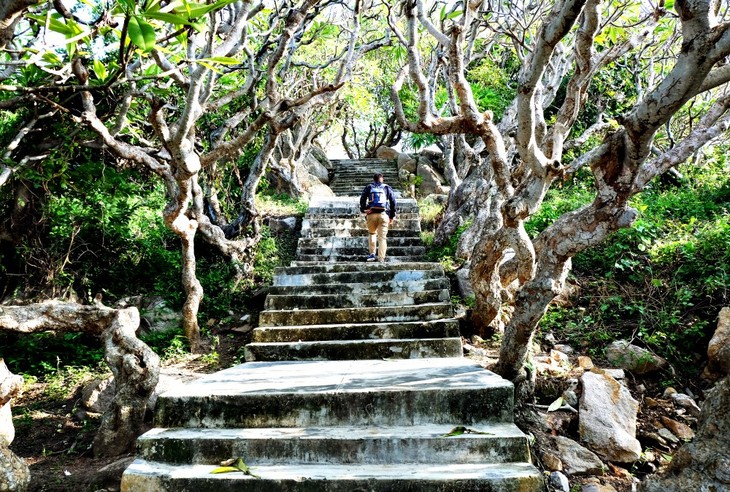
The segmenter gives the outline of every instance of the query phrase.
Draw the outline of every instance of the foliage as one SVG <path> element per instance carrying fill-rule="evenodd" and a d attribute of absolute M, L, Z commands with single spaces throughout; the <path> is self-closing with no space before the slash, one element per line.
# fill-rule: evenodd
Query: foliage
<path fill-rule="evenodd" d="M 719 309 L 730 301 L 730 253 L 727 247 L 730 242 L 730 180 L 727 173 L 726 145 L 715 147 L 702 169 L 688 164 L 680 168 L 687 178 L 679 187 L 660 185 L 637 196 L 632 204 L 642 215 L 631 228 L 618 231 L 608 242 L 574 257 L 574 281 L 580 288 L 580 295 L 573 300 L 575 307 L 571 308 L 552 306 L 541 322 L 542 329 L 555 331 L 572 343 L 582 346 L 600 356 L 602 347 L 616 338 L 634 338 L 670 360 L 687 373 L 696 370 L 696 361 L 714 330 L 714 323 Z M 543 208 L 530 223 L 533 235 L 553 218 L 583 201 L 583 191 L 574 187 L 569 195 L 550 195 Z"/>

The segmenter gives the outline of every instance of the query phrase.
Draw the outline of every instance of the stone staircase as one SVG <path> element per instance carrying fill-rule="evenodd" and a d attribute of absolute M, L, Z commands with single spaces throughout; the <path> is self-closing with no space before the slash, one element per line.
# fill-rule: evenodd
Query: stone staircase
<path fill-rule="evenodd" d="M 219 372 L 164 394 L 158 399 L 154 429 L 139 438 L 137 460 L 124 472 L 122 491 L 429 491 L 461 491 L 528 492 L 544 490 L 542 477 L 530 463 L 527 439 L 513 423 L 513 385 L 463 358 L 457 323 L 452 317 L 447 278 L 440 264 L 424 262 L 415 201 L 399 200 L 399 219 L 389 234 L 388 263 L 365 263 L 366 249 L 363 220 L 356 205 L 361 188 L 371 180 L 373 163 L 338 161 L 333 182 L 344 183 L 340 198 L 312 201 L 303 224 L 296 262 L 277 270 L 251 343 L 245 347 L 247 363 Z M 223 460 L 240 457 L 249 465 L 251 475 L 241 472 L 210 474 Z M 348 166 L 368 171 L 364 181 L 348 180 Z"/>

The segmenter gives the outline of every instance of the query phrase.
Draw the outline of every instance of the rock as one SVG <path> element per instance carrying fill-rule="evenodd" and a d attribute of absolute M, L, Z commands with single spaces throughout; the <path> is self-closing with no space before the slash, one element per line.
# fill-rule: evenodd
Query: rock
<path fill-rule="evenodd" d="M 662 438 L 671 443 L 675 444 L 679 442 L 679 439 L 668 429 L 664 428 L 660 428 L 657 432 Z"/>
<path fill-rule="evenodd" d="M 581 488 L 581 492 L 617 492 L 613 486 L 609 484 L 601 484 L 598 479 L 588 480 Z"/>
<path fill-rule="evenodd" d="M 559 456 L 563 466 L 563 470 L 568 476 L 577 475 L 603 475 L 605 467 L 600 458 L 594 453 L 569 438 L 561 436 L 554 436 L 551 440 Z"/>
<path fill-rule="evenodd" d="M 565 353 L 559 350 L 556 345 L 556 349 L 550 350 L 550 356 L 553 360 L 559 364 L 569 364 L 569 356 Z"/>
<path fill-rule="evenodd" d="M 639 405 L 626 388 L 610 375 L 605 372 L 587 372 L 581 378 L 583 391 L 580 399 L 579 428 L 581 439 L 600 456 L 606 460 L 624 463 L 631 463 L 637 461 L 641 455 L 641 446 L 636 437 L 636 422 Z"/>
<path fill-rule="evenodd" d="M 563 465 L 561 459 L 556 455 L 551 452 L 544 452 L 541 457 L 541 461 L 544 467 L 549 470 L 554 471 L 563 471 Z"/>
<path fill-rule="evenodd" d="M 140 313 L 146 321 L 146 331 L 151 332 L 166 332 L 172 330 L 180 330 L 183 322 L 183 317 L 181 312 L 173 310 L 168 306 L 166 301 L 160 297 L 153 297 L 148 300 L 145 306 L 140 309 Z"/>
<path fill-rule="evenodd" d="M 577 409 L 579 402 L 576 391 L 578 387 L 579 383 L 578 379 L 572 378 L 567 379 L 568 387 L 562 392 L 561 396 L 563 399 L 565 404 Z"/>
<path fill-rule="evenodd" d="M 686 440 L 690 440 L 694 438 L 694 431 L 687 425 L 683 423 L 676 421 L 665 416 L 662 416 L 661 419 L 662 424 L 668 429 L 676 436 L 681 439 Z"/>
<path fill-rule="evenodd" d="M 647 432 L 643 434 L 643 437 L 653 440 L 655 442 L 660 445 L 665 446 L 667 445 L 667 441 L 662 437 L 658 434 L 654 432 Z"/>
<path fill-rule="evenodd" d="M 668 466 L 662 473 L 647 478 L 640 486 L 640 492 L 677 492 L 692 491 L 705 492 L 730 490 L 730 377 L 725 377 L 710 391 L 706 392 L 695 438 L 678 449 Z"/>
<path fill-rule="evenodd" d="M 466 299 L 472 297 L 472 299 L 475 295 L 470 283 L 469 276 L 470 272 L 469 263 L 467 262 L 466 264 L 456 271 L 456 281 L 457 291 L 462 298 Z"/>
<path fill-rule="evenodd" d="M 422 195 L 437 194 L 446 194 L 446 190 L 442 183 L 443 183 L 443 178 L 434 170 L 430 167 L 421 163 L 419 163 L 417 167 L 416 175 L 423 179 L 418 189 Z"/>
<path fill-rule="evenodd" d="M 601 372 L 609 375 L 618 381 L 623 381 L 625 378 L 625 373 L 623 369 L 618 369 L 602 368 L 604 369 L 599 369 L 598 372 Z"/>
<path fill-rule="evenodd" d="M 4 443 L 0 443 L 0 491 L 19 492 L 27 490 L 30 483 L 30 473 L 29 468 L 23 459 L 14 454 Z"/>
<path fill-rule="evenodd" d="M 708 370 L 723 376 L 730 374 L 730 307 L 723 307 L 719 313 L 717 326 L 713 336 L 708 345 L 707 353 L 708 355 Z"/>
<path fill-rule="evenodd" d="M 400 153 L 397 158 L 397 162 L 398 170 L 405 170 L 411 173 L 415 173 L 417 169 L 417 161 L 413 158 L 407 154 Z"/>
<path fill-rule="evenodd" d="M 121 480 L 122 474 L 129 467 L 136 457 L 132 456 L 130 457 L 125 457 L 106 465 L 98 470 L 95 479 L 97 482 L 101 482 L 105 484 L 114 485 L 118 486 Z"/>
<path fill-rule="evenodd" d="M 396 150 L 392 148 L 385 146 L 381 146 L 376 149 L 376 157 L 379 159 L 396 160 L 400 153 Z"/>
<path fill-rule="evenodd" d="M 315 178 L 324 184 L 328 184 L 330 181 L 329 176 L 329 172 L 328 168 L 324 165 L 314 156 L 309 152 L 303 161 L 303 168 L 311 177 Z"/>
<path fill-rule="evenodd" d="M 549 483 L 553 490 L 564 492 L 570 492 L 570 485 L 568 479 L 564 474 L 559 471 L 553 471 L 549 477 Z"/>
<path fill-rule="evenodd" d="M 116 391 L 113 376 L 102 380 L 96 378 L 83 386 L 81 393 L 81 403 L 87 410 L 98 413 L 106 412 L 110 407 Z"/>
<path fill-rule="evenodd" d="M 681 393 L 671 393 L 671 398 L 675 405 L 680 407 L 686 409 L 689 414 L 696 417 L 700 415 L 700 408 L 693 399 L 689 396 L 685 394 Z"/>
<path fill-rule="evenodd" d="M 310 147 L 309 154 L 310 156 L 315 159 L 327 169 L 332 169 L 332 164 L 327 156 L 325 151 L 318 145 L 313 145 Z"/>
<path fill-rule="evenodd" d="M 291 232 L 295 231 L 297 223 L 296 217 L 288 217 L 283 219 L 273 219 L 269 221 L 269 227 L 271 231 L 276 233 L 283 232 Z"/>
<path fill-rule="evenodd" d="M 554 349 L 567 355 L 571 355 L 575 352 L 573 348 L 569 345 L 565 344 L 555 344 Z"/>
<path fill-rule="evenodd" d="M 430 201 L 433 203 L 442 205 L 447 203 L 448 201 L 448 195 L 446 194 L 431 194 L 427 196 L 426 196 L 424 200 L 426 201 Z"/>
<path fill-rule="evenodd" d="M 657 370 L 666 365 L 667 361 L 648 350 L 634 345 L 625 340 L 619 340 L 611 343 L 606 350 L 606 358 L 616 367 L 624 369 L 637 374 L 643 374 Z"/>
<path fill-rule="evenodd" d="M 11 403 L 13 398 L 19 393 L 23 386 L 23 377 L 10 372 L 2 358 L 0 358 L 0 445 L 10 445 L 14 439 L 15 435 L 15 431 L 12 418 Z"/>
<path fill-rule="evenodd" d="M 678 393 L 677 390 L 672 387 L 668 387 L 664 390 L 663 394 L 663 398 L 671 398 L 671 396 Z"/>
<path fill-rule="evenodd" d="M 594 365 L 591 358 L 587 356 L 578 356 L 578 365 L 582 368 L 586 370 L 590 370 L 593 369 Z"/>

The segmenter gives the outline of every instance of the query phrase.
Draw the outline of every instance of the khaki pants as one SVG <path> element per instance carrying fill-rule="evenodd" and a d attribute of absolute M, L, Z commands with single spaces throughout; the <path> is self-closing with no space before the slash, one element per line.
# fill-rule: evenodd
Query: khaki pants
<path fill-rule="evenodd" d="M 367 226 L 369 234 L 368 239 L 369 254 L 375 254 L 376 250 L 376 236 L 377 238 L 377 255 L 379 261 L 384 261 L 387 248 L 386 237 L 388 232 L 389 218 L 386 212 L 378 213 L 373 212 L 367 215 L 366 218 Z"/>

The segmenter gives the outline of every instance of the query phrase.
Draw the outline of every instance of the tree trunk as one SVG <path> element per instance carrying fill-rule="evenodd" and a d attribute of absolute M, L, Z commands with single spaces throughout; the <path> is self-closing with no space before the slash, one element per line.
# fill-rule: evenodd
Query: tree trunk
<path fill-rule="evenodd" d="M 101 306 L 92 306 L 54 301 L 24 306 L 0 306 L 0 329 L 23 333 L 50 331 L 63 332 L 81 332 L 102 338 L 105 350 L 105 359 L 115 377 L 116 393 L 110 409 L 103 416 L 100 428 L 94 440 L 94 451 L 97 456 L 112 456 L 132 451 L 137 437 L 142 430 L 147 402 L 157 384 L 159 376 L 159 358 L 152 350 L 136 337 L 135 333 L 139 325 L 139 313 L 135 307 L 119 310 Z"/>

